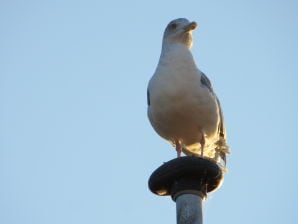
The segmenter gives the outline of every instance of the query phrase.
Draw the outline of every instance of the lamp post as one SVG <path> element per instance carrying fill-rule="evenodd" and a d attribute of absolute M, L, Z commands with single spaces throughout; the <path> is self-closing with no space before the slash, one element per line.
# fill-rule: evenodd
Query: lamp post
<path fill-rule="evenodd" d="M 148 182 L 149 188 L 151 192 L 160 196 L 166 196 L 171 195 L 172 199 L 176 202 L 176 210 L 177 224 L 203 224 L 202 202 L 206 197 L 208 193 L 214 191 L 220 187 L 223 181 L 223 173 L 220 167 L 213 161 L 207 158 L 185 156 L 177 158 L 165 163 L 155 170 L 151 175 Z"/>

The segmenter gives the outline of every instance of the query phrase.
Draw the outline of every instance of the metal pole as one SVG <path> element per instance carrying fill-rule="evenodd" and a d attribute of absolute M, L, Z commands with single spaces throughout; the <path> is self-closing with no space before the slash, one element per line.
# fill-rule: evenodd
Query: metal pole
<path fill-rule="evenodd" d="M 203 222 L 202 207 L 202 199 L 199 195 L 191 194 L 183 194 L 179 196 L 178 196 L 176 200 L 176 208 L 177 220 L 177 224 L 202 224 Z"/>
<path fill-rule="evenodd" d="M 171 195 L 172 199 L 176 202 L 176 210 L 177 224 L 203 224 L 202 202 L 206 197 L 208 193 L 214 191 L 220 187 L 223 181 L 223 173 L 220 167 L 214 162 L 208 159 L 190 156 L 177 158 L 165 163 L 155 170 L 151 175 L 148 182 L 149 188 L 153 193 L 162 196 L 166 196 Z"/>

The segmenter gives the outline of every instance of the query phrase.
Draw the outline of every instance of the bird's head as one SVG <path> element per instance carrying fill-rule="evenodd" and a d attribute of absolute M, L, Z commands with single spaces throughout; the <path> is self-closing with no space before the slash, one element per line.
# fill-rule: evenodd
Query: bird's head
<path fill-rule="evenodd" d="M 191 22 L 184 18 L 180 18 L 172 21 L 168 24 L 164 32 L 163 41 L 163 45 L 176 44 L 178 43 L 183 44 L 189 48 L 191 48 L 192 44 L 192 31 L 198 26 L 196 22 Z"/>

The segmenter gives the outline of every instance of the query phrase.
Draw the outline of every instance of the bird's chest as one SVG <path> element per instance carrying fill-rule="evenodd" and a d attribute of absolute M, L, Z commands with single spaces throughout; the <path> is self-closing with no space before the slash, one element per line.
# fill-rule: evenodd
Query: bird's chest
<path fill-rule="evenodd" d="M 177 76 L 173 75 L 169 77 L 160 77 L 161 80 L 156 80 L 156 88 L 152 95 L 151 111 L 153 118 L 157 118 L 161 129 L 166 129 L 170 132 L 179 132 L 181 131 L 185 133 L 185 130 L 198 130 L 207 127 L 207 124 L 214 124 L 211 126 L 216 127 L 217 123 L 217 106 L 213 95 L 211 95 L 208 89 L 201 86 L 198 76 L 189 76 L 185 77 Z"/>
<path fill-rule="evenodd" d="M 189 89 L 181 89 L 179 92 L 178 89 L 171 91 L 162 93 L 154 99 L 152 101 L 152 111 L 155 117 L 159 117 L 161 119 L 166 123 L 171 124 L 175 124 L 178 120 L 180 124 L 184 124 L 188 126 L 195 123 L 199 125 L 216 117 L 217 107 L 213 98 L 208 94 L 203 91 L 192 91 Z"/>

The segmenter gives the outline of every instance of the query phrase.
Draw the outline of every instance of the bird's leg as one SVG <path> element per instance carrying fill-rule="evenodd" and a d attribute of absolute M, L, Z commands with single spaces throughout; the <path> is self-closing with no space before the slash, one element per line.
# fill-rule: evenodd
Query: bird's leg
<path fill-rule="evenodd" d="M 205 156 L 204 155 L 204 151 L 205 141 L 205 136 L 203 133 L 200 141 L 201 149 L 201 157 Z"/>
<path fill-rule="evenodd" d="M 182 147 L 179 141 L 180 140 L 175 140 L 175 143 L 177 154 L 178 159 L 181 155 L 182 151 Z"/>

